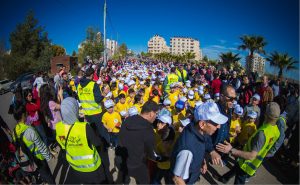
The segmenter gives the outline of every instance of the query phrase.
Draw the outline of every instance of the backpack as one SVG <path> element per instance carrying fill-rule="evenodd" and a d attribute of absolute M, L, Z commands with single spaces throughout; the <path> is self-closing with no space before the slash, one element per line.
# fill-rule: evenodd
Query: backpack
<path fill-rule="evenodd" d="M 15 153 L 17 160 L 18 161 L 21 168 L 28 172 L 32 172 L 36 170 L 37 167 L 34 161 L 34 156 L 27 146 L 23 140 L 23 138 L 25 131 L 20 135 L 20 138 L 17 138 L 17 135 L 15 130 L 14 129 L 14 133 L 15 139 L 14 144 L 16 148 L 16 152 Z"/>

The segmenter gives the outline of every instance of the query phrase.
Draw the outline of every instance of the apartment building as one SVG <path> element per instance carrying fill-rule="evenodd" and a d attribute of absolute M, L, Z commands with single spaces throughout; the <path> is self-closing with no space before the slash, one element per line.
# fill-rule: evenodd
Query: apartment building
<path fill-rule="evenodd" d="M 265 60 L 266 62 L 265 58 L 256 53 L 254 53 L 252 62 L 249 57 L 248 55 L 246 58 L 246 70 L 249 72 L 255 72 L 257 71 L 260 75 L 264 74 L 265 70 Z"/>
<path fill-rule="evenodd" d="M 202 58 L 202 52 L 200 48 L 200 44 L 199 40 L 193 38 L 187 37 L 171 37 L 170 42 L 170 52 L 175 55 L 187 53 L 187 52 L 191 52 L 195 54 L 195 60 L 201 60 Z"/>
<path fill-rule="evenodd" d="M 148 42 L 148 53 L 156 54 L 158 53 L 169 52 L 169 47 L 168 47 L 164 38 L 158 35 L 154 35 Z"/>

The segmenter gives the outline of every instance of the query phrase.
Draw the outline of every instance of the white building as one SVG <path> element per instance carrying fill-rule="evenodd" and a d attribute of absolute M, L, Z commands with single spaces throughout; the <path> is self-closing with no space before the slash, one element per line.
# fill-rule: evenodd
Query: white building
<path fill-rule="evenodd" d="M 195 60 L 201 60 L 202 58 L 202 52 L 200 48 L 200 44 L 199 40 L 187 37 L 172 37 L 170 40 L 170 51 L 171 53 L 176 55 L 183 54 L 189 52 L 191 52 L 195 54 Z"/>
<path fill-rule="evenodd" d="M 154 35 L 148 42 L 148 52 L 154 54 L 158 53 L 169 52 L 169 47 L 168 47 L 164 38 L 158 35 Z"/>
<path fill-rule="evenodd" d="M 110 57 L 114 55 L 117 51 L 118 47 L 118 45 L 117 41 L 108 39 L 106 39 L 106 46 L 107 56 Z"/>
<path fill-rule="evenodd" d="M 254 53 L 252 62 L 249 57 L 248 55 L 246 58 L 246 70 L 250 72 L 255 72 L 257 71 L 260 75 L 264 74 L 265 68 L 265 60 L 266 62 L 265 58 L 256 53 Z"/>

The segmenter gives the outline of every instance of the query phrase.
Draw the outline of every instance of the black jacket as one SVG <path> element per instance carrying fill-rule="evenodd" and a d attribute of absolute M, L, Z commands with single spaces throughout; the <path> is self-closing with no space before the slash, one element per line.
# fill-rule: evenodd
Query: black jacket
<path fill-rule="evenodd" d="M 127 161 L 127 168 L 137 168 L 142 166 L 146 164 L 146 158 L 155 159 L 154 152 L 154 147 L 155 141 L 153 128 L 151 123 L 139 115 L 135 115 L 127 118 L 123 123 L 119 133 L 120 149 L 122 157 Z"/>

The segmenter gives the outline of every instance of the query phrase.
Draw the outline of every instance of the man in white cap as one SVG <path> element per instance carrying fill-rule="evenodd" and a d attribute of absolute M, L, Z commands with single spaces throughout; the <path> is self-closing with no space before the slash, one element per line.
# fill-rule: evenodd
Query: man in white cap
<path fill-rule="evenodd" d="M 183 131 L 174 148 L 171 159 L 171 172 L 173 175 L 173 180 L 175 184 L 193 184 L 197 182 L 200 175 L 200 173 L 205 174 L 207 169 L 206 162 L 204 158 L 206 153 L 208 153 L 211 155 L 213 164 L 219 164 L 221 159 L 219 155 L 214 151 L 210 136 L 221 126 L 219 125 L 226 123 L 228 119 L 227 117 L 220 113 L 219 109 L 216 103 L 211 102 L 207 102 L 197 107 L 194 113 L 195 122 L 188 124 Z"/>
<path fill-rule="evenodd" d="M 238 158 L 238 164 L 228 172 L 218 179 L 220 182 L 227 183 L 229 179 L 235 175 L 235 179 L 234 184 L 245 184 L 246 179 L 254 175 L 259 167 L 260 167 L 264 159 L 274 144 L 278 140 L 280 133 L 276 123 L 280 115 L 280 108 L 278 104 L 274 102 L 272 102 L 267 105 L 266 109 L 265 118 L 263 125 L 251 136 L 247 143 L 244 147 L 243 150 L 239 150 L 232 147 L 230 143 L 226 142 L 222 145 L 221 143 L 217 145 L 217 150 L 224 153 L 229 153 L 234 156 Z"/>

